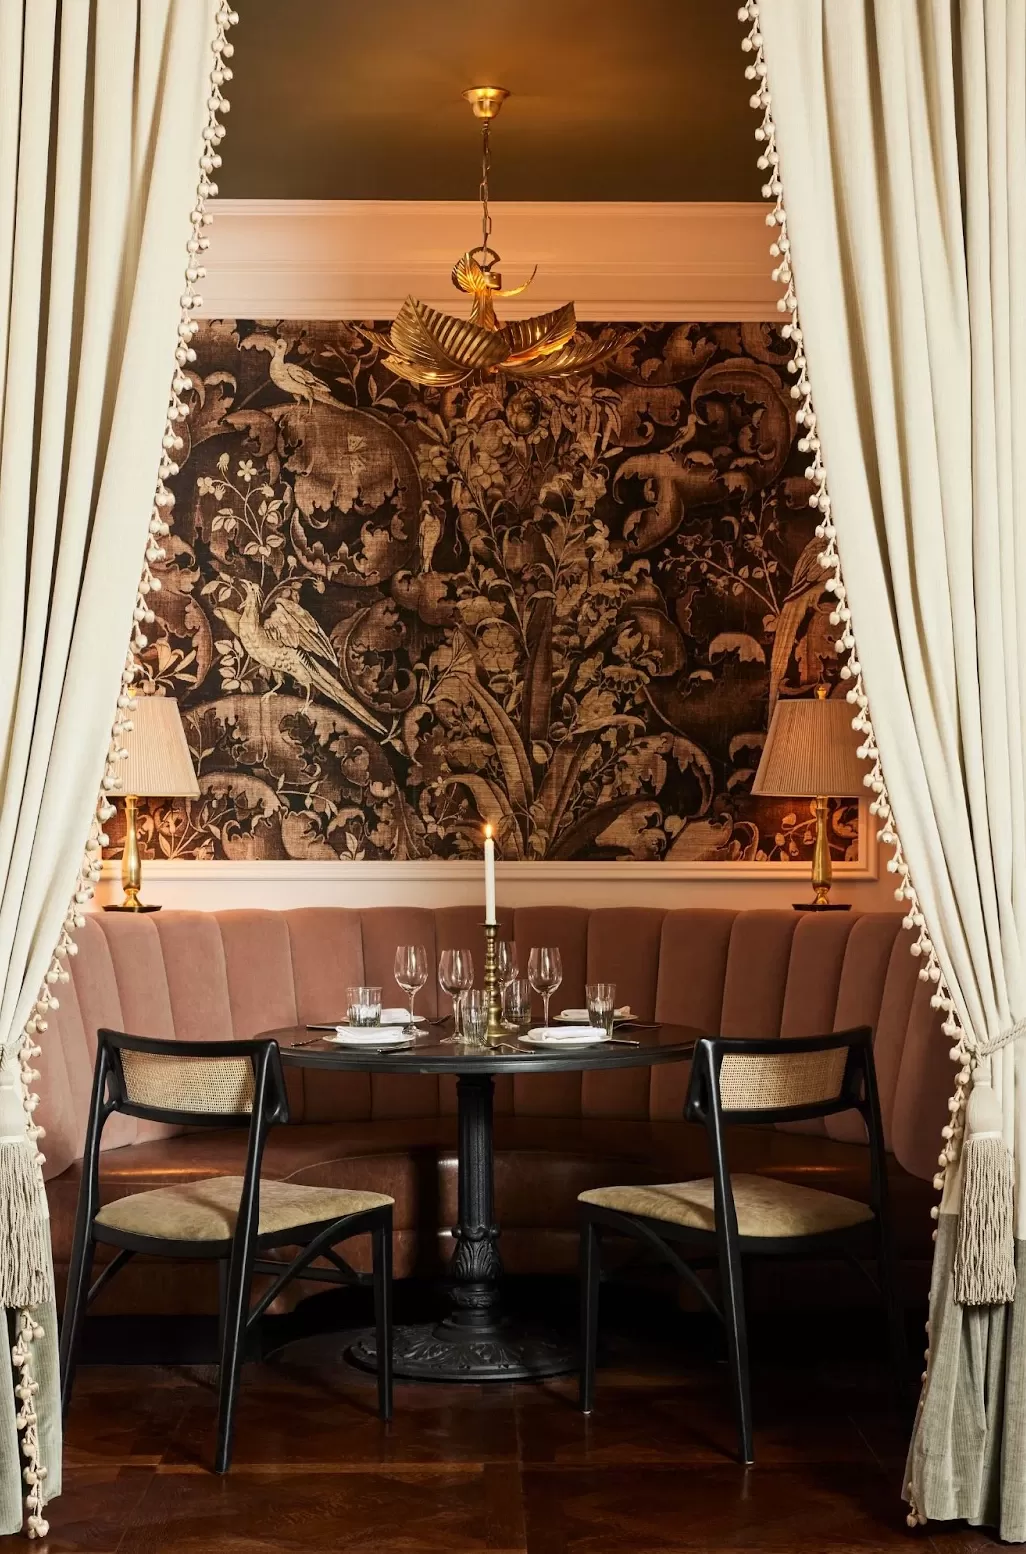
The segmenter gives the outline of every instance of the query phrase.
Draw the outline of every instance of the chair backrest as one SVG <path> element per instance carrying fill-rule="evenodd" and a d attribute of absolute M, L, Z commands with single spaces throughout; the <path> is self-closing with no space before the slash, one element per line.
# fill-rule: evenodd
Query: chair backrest
<path fill-rule="evenodd" d="M 853 1087 L 861 1072 L 861 1064 L 851 1054 L 862 1049 L 860 1040 L 853 1045 L 851 1033 L 838 1033 L 830 1036 L 792 1039 L 786 1042 L 758 1043 L 716 1041 L 713 1069 L 721 1111 L 733 1120 L 794 1122 L 847 1109 L 856 1104 L 861 1092 Z"/>
<path fill-rule="evenodd" d="M 98 1036 L 76 1224 L 76 1242 L 85 1238 L 99 1208 L 99 1160 L 102 1131 L 109 1117 L 116 1112 L 150 1121 L 186 1127 L 245 1127 L 249 1134 L 244 1178 L 233 1240 L 242 1242 L 258 1221 L 260 1168 L 267 1132 L 272 1123 L 288 1121 L 288 1101 L 278 1045 L 270 1039 L 202 1042 L 145 1038 L 101 1027 Z"/>
<path fill-rule="evenodd" d="M 870 1204 L 879 1213 L 886 1189 L 884 1145 L 870 1027 L 863 1027 L 815 1037 L 762 1040 L 703 1038 L 696 1047 L 685 1107 L 687 1120 L 703 1123 L 709 1131 L 718 1181 L 729 1196 L 724 1129 L 726 1124 L 794 1123 L 854 1110 L 861 1114 L 866 1127 L 870 1149 Z"/>
<path fill-rule="evenodd" d="M 105 1081 L 104 1108 L 144 1119 L 189 1127 L 251 1126 L 255 1111 L 267 1125 L 288 1121 L 288 1101 L 280 1055 L 276 1043 L 267 1039 L 219 1042 L 187 1042 L 140 1037 L 107 1029 L 99 1030 L 96 1069 Z"/>

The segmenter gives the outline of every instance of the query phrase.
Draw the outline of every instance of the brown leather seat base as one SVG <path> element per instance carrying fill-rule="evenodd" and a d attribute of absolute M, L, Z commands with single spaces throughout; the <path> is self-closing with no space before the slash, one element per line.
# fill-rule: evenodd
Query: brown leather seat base
<path fill-rule="evenodd" d="M 612 1184 L 677 1181 L 709 1174 L 709 1156 L 705 1130 L 685 1122 L 499 1115 L 495 1120 L 495 1195 L 504 1264 L 509 1273 L 572 1273 L 576 1268 L 579 1193 Z M 274 1179 L 310 1185 L 385 1193 L 395 1200 L 395 1276 L 441 1274 L 449 1254 L 457 1201 L 456 1118 L 438 1115 L 415 1118 L 305 1123 L 276 1128 L 268 1140 L 263 1174 Z M 244 1161 L 246 1134 L 241 1130 L 204 1130 L 105 1152 L 101 1157 L 101 1195 L 104 1200 L 211 1176 L 238 1174 Z M 754 1172 L 860 1199 L 866 1197 L 868 1156 L 864 1147 L 810 1134 L 740 1127 L 730 1131 L 730 1164 L 734 1171 Z M 215 1310 L 215 1285 L 211 1272 L 194 1265 L 164 1264 L 159 1278 L 140 1258 L 113 1281 L 96 1304 L 99 1312 L 195 1313 Z M 898 1255 L 905 1262 L 929 1265 L 932 1187 L 889 1160 L 893 1218 Z M 70 1248 L 81 1171 L 77 1164 L 48 1183 L 56 1272 L 62 1285 Z M 354 1240 L 346 1254 L 357 1267 L 367 1268 L 369 1248 Z"/>

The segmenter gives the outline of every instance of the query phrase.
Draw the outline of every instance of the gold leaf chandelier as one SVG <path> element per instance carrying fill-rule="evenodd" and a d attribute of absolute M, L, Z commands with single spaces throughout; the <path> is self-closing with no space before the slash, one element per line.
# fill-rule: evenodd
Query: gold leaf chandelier
<path fill-rule="evenodd" d="M 482 170 L 480 188 L 482 207 L 482 245 L 464 253 L 452 269 L 453 286 L 473 298 L 469 320 L 445 314 L 409 295 L 387 333 L 368 332 L 385 353 L 384 364 L 397 375 L 419 386 L 448 387 L 471 381 L 479 382 L 499 374 L 525 380 L 564 378 L 596 368 L 617 353 L 638 331 L 621 328 L 606 329 L 597 340 L 578 333 L 573 302 L 548 313 L 502 323 L 495 315 L 495 299 L 521 295 L 533 281 L 537 266 L 525 283 L 505 291 L 497 267 L 501 257 L 490 245 L 492 226 L 489 201 L 490 127 L 509 93 L 502 87 L 472 87 L 463 93 L 482 125 Z"/>

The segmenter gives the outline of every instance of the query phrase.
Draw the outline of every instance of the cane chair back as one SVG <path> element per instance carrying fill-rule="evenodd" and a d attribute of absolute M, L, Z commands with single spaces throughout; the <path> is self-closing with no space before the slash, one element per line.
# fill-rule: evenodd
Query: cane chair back
<path fill-rule="evenodd" d="M 840 1098 L 848 1061 L 848 1047 L 836 1047 L 831 1049 L 769 1054 L 729 1053 L 723 1056 L 719 1072 L 720 1105 L 723 1111 L 754 1113 L 767 1110 L 784 1110 L 836 1101 Z"/>
<path fill-rule="evenodd" d="M 267 1040 L 199 1042 L 151 1039 L 105 1029 L 98 1033 L 98 1078 L 102 1075 L 102 1093 L 99 1102 L 102 1112 L 120 1111 L 133 1116 L 185 1126 L 250 1126 L 255 1119 L 267 1125 L 288 1120 L 287 1092 L 277 1044 Z"/>
<path fill-rule="evenodd" d="M 196 1058 L 164 1053 L 147 1053 L 125 1050 L 120 1055 L 125 1097 L 132 1105 L 168 1109 L 190 1113 L 209 1113 L 219 1116 L 249 1116 L 252 1112 L 255 1090 L 254 1065 L 250 1058 Z"/>
<path fill-rule="evenodd" d="M 731 1123 L 793 1122 L 855 1109 L 862 1113 L 872 1134 L 870 1113 L 879 1110 L 872 1058 L 872 1032 L 867 1026 L 824 1036 L 772 1039 L 704 1038 L 697 1043 L 685 1106 L 687 1119 L 708 1124 L 718 1118 Z"/>

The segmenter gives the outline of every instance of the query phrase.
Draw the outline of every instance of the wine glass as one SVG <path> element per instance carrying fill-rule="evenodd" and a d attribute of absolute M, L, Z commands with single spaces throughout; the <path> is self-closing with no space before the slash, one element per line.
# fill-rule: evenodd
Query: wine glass
<path fill-rule="evenodd" d="M 414 1008 L 415 996 L 428 980 L 428 962 L 426 948 L 422 945 L 399 946 L 395 952 L 394 975 L 397 985 L 406 992 L 409 998 L 410 1012 L 409 1033 L 415 1033 L 416 1028 Z"/>
<path fill-rule="evenodd" d="M 563 975 L 560 950 L 553 947 L 536 948 L 531 949 L 528 966 L 528 978 L 534 991 L 542 996 L 544 1009 L 543 1022 L 546 1027 L 549 1023 L 549 1003 L 551 995 L 561 984 Z"/>
<path fill-rule="evenodd" d="M 518 966 L 516 946 L 512 941 L 497 941 L 495 948 L 496 973 L 501 987 L 503 991 L 518 975 Z"/>
<path fill-rule="evenodd" d="M 451 1038 L 444 1038 L 445 1043 L 460 1041 L 460 1014 L 462 995 L 473 986 L 474 974 L 472 954 L 468 949 L 447 949 L 442 951 L 439 961 L 438 978 L 441 989 L 453 998 L 455 1032 Z"/>
<path fill-rule="evenodd" d="M 496 974 L 500 989 L 500 1001 L 504 1001 L 506 990 L 519 974 L 516 946 L 512 941 L 505 940 L 495 943 L 495 960 Z"/>

